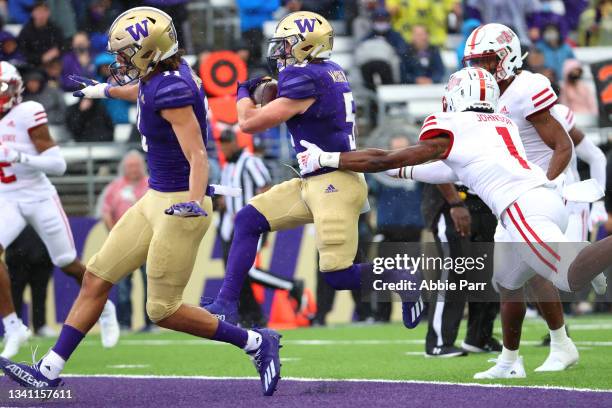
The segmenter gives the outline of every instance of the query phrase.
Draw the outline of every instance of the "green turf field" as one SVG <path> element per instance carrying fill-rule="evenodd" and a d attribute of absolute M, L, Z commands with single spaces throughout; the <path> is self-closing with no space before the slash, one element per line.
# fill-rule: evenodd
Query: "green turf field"
<path fill-rule="evenodd" d="M 472 375 L 489 367 L 487 360 L 495 355 L 478 355 L 449 359 L 432 359 L 423 357 L 423 342 L 426 325 L 422 324 L 415 330 L 407 330 L 398 324 L 388 325 L 348 325 L 284 331 L 282 355 L 284 377 L 384 379 L 459 382 L 474 382 Z M 65 373 L 80 374 L 181 375 L 212 376 L 256 376 L 251 364 L 241 351 L 230 346 L 202 340 L 186 335 L 167 332 L 152 334 L 132 334 L 123 336 L 116 348 L 108 350 L 102 348 L 96 335 L 89 336 L 75 353 L 66 368 Z M 532 372 L 547 356 L 547 348 L 535 346 L 546 331 L 542 320 L 526 320 L 521 351 L 529 378 L 504 383 L 518 385 L 548 385 L 612 390 L 612 316 L 593 316 L 568 319 L 572 336 L 581 354 L 580 363 L 566 372 L 541 374 Z M 38 339 L 31 341 L 33 348 L 37 346 L 39 357 L 52 344 L 52 340 Z M 31 360 L 27 346 L 15 360 Z M 499 337 L 499 324 L 495 324 Z"/>

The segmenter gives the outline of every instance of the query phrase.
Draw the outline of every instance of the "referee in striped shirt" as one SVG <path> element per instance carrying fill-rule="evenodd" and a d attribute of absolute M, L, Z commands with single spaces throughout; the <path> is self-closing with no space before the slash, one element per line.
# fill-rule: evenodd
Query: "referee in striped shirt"
<path fill-rule="evenodd" d="M 235 214 L 246 205 L 252 197 L 269 189 L 272 183 L 270 172 L 260 157 L 237 145 L 235 132 L 231 129 L 226 129 L 220 136 L 220 148 L 227 161 L 221 173 L 221 184 L 242 189 L 242 195 L 235 197 L 223 196 L 217 197 L 217 207 L 221 214 L 219 232 L 222 244 L 224 262 L 227 263 L 234 227 Z M 251 286 L 253 282 L 258 283 L 270 288 L 288 290 L 291 296 L 296 298 L 300 304 L 303 290 L 303 283 L 294 281 L 257 268 L 253 267 L 246 278 L 240 294 L 239 313 L 243 327 L 265 327 L 266 323 L 260 306 L 255 299 Z"/>

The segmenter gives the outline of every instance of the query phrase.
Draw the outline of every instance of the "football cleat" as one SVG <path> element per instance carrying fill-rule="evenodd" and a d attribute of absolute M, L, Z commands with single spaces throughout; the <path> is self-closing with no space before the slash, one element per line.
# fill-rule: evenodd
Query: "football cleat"
<path fill-rule="evenodd" d="M 32 334 L 29 328 L 22 324 L 20 328 L 9 334 L 5 334 L 4 341 L 5 345 L 0 357 L 4 358 L 9 359 L 13 357 L 19 352 L 19 348 L 28 341 Z"/>
<path fill-rule="evenodd" d="M 523 361 L 522 357 L 518 357 L 516 361 L 509 366 L 501 363 L 499 358 L 497 359 L 491 359 L 488 361 L 497 363 L 489 369 L 483 372 L 476 373 L 473 378 L 476 379 L 499 379 L 526 378 L 526 373 L 524 368 Z"/>
<path fill-rule="evenodd" d="M 463 349 L 452 346 L 444 346 L 440 347 L 435 347 L 431 350 L 427 350 L 424 357 L 431 358 L 448 358 L 466 356 L 468 353 Z"/>
<path fill-rule="evenodd" d="M 236 303 L 227 302 L 223 302 L 219 300 L 208 297 L 202 297 L 200 303 L 200 307 L 204 308 L 219 320 L 235 325 L 237 325 L 239 319 L 238 306 Z"/>
<path fill-rule="evenodd" d="M 280 373 L 281 367 L 279 353 L 281 347 L 280 342 L 281 335 L 275 331 L 270 329 L 252 329 L 263 337 L 259 348 L 251 352 L 246 352 L 251 358 L 256 368 L 260 375 L 262 386 L 263 396 L 271 396 L 276 390 L 277 384 L 280 379 Z"/>
<path fill-rule="evenodd" d="M 498 353 L 502 351 L 502 346 L 496 338 L 490 338 L 483 343 L 479 345 L 474 345 L 469 343 L 465 341 L 462 342 L 461 348 L 466 351 L 472 353 L 494 353 L 494 352 Z"/>
<path fill-rule="evenodd" d="M 593 286 L 594 292 L 598 295 L 605 295 L 607 290 L 607 279 L 604 273 L 601 273 L 595 277 L 591 282 L 592 288 Z"/>
<path fill-rule="evenodd" d="M 561 344 L 557 343 L 551 342 L 550 347 L 550 352 L 547 358 L 543 364 L 535 369 L 536 372 L 543 372 L 562 371 L 577 363 L 579 359 L 579 354 L 575 345 L 571 339 L 569 339 Z"/>
<path fill-rule="evenodd" d="M 117 343 L 120 336 L 120 329 L 116 314 L 116 309 L 114 304 L 109 300 L 107 300 L 101 315 L 99 319 L 101 339 L 104 348 L 113 348 Z"/>
<path fill-rule="evenodd" d="M 32 365 L 13 362 L 5 358 L 0 357 L 0 367 L 7 377 L 24 387 L 31 388 L 54 388 L 63 384 L 63 381 L 59 378 L 52 380 L 46 377 L 40 372 L 39 368 L 42 360 Z"/>
<path fill-rule="evenodd" d="M 415 328 L 419 323 L 423 315 L 424 309 L 424 305 L 423 300 L 420 295 L 416 302 L 402 302 L 402 314 L 404 326 L 410 329 Z"/>

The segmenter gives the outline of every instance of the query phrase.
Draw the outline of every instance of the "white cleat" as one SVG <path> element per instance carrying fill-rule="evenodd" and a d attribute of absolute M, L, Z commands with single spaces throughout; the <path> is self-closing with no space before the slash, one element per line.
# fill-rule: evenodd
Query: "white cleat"
<path fill-rule="evenodd" d="M 598 295 L 603 295 L 606 293 L 607 289 L 607 279 L 603 272 L 601 273 L 595 277 L 591 282 L 592 288 L 593 286 L 594 292 Z"/>
<path fill-rule="evenodd" d="M 19 352 L 19 348 L 27 342 L 32 335 L 32 333 L 28 327 L 22 324 L 20 328 L 9 335 L 5 334 L 4 342 L 5 346 L 0 356 L 7 359 L 11 359 L 13 357 Z"/>
<path fill-rule="evenodd" d="M 102 346 L 106 348 L 113 348 L 117 343 L 120 336 L 120 329 L 116 314 L 116 309 L 114 304 L 108 299 L 98 322 L 100 326 Z"/>
<path fill-rule="evenodd" d="M 502 365 L 499 358 L 490 360 L 488 361 L 497 363 L 489 369 L 483 372 L 476 373 L 473 378 L 476 379 L 503 379 L 522 378 L 526 378 L 526 374 L 523 363 L 523 358 L 519 356 L 517 360 L 510 366 Z"/>
<path fill-rule="evenodd" d="M 534 370 L 537 372 L 545 372 L 562 371 L 577 363 L 579 359 L 579 354 L 577 349 L 572 340 L 568 339 L 567 341 L 561 344 L 555 343 L 551 343 L 549 355 L 543 364 Z"/>

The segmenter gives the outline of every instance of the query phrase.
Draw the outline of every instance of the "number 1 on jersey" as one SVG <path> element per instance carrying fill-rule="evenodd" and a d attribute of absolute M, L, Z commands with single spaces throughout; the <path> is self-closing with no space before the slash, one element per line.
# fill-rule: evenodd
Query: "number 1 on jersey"
<path fill-rule="evenodd" d="M 356 130 L 355 111 L 354 100 L 352 92 L 343 93 L 344 97 L 346 117 L 346 122 L 352 124 L 352 130 L 350 135 L 348 135 L 349 141 L 350 150 L 356 150 Z"/>
<path fill-rule="evenodd" d="M 521 166 L 526 169 L 530 169 L 530 168 L 527 162 L 524 158 L 520 156 L 513 141 L 508 129 L 505 127 L 496 127 L 497 132 L 502 138 L 510 154 L 516 159 L 517 159 Z"/>

